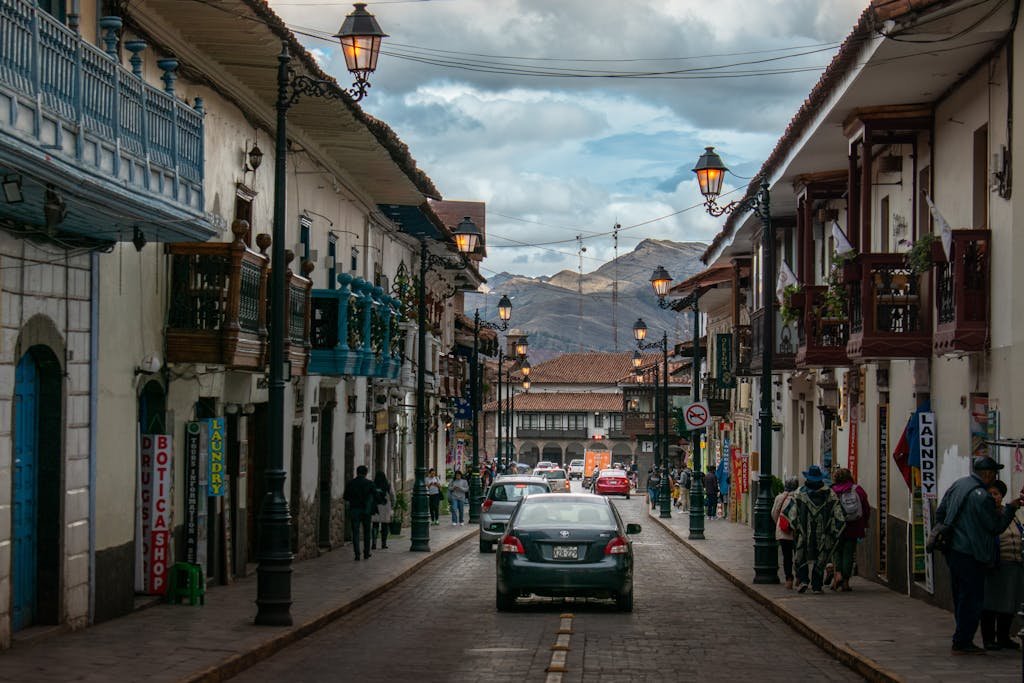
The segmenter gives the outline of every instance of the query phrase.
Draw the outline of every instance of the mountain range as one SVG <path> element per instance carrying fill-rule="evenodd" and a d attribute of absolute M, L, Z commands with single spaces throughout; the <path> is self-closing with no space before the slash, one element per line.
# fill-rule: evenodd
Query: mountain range
<path fill-rule="evenodd" d="M 529 333 L 530 362 L 535 363 L 568 351 L 621 351 L 635 348 L 632 327 L 637 318 L 643 318 L 649 329 L 648 341 L 660 337 L 662 330 L 667 330 L 670 343 L 691 338 L 692 330 L 689 315 L 661 309 L 650 283 L 650 275 L 657 266 L 664 266 L 677 283 L 703 270 L 704 266 L 699 259 L 706 247 L 703 243 L 647 239 L 639 243 L 634 250 L 582 275 L 572 270 L 563 270 L 551 276 L 530 277 L 503 272 L 488 279 L 491 294 L 467 293 L 465 299 L 467 312 L 479 307 L 482 318 L 497 322 L 497 302 L 501 294 L 509 295 L 513 306 L 511 327 Z M 618 281 L 617 303 L 613 295 L 614 284 Z"/>

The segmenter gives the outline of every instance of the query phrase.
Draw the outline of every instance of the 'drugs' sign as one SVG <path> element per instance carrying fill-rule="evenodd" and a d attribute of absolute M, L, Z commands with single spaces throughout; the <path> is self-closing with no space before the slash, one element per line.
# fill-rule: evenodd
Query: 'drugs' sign
<path fill-rule="evenodd" d="M 172 439 L 171 435 L 153 434 L 141 436 L 140 491 L 141 538 L 143 539 L 141 551 L 142 570 L 140 578 L 142 585 L 137 587 L 145 594 L 162 594 L 166 593 L 171 557 L 171 550 L 173 474 L 173 456 Z"/>

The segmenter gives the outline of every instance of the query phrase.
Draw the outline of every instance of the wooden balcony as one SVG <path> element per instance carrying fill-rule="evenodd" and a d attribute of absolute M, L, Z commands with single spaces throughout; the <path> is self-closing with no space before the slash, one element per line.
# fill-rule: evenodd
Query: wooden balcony
<path fill-rule="evenodd" d="M 804 286 L 801 291 L 793 297 L 792 306 L 800 311 L 797 321 L 798 347 L 795 360 L 797 368 L 810 368 L 843 367 L 852 365 L 847 353 L 847 345 L 849 338 L 849 326 L 846 317 L 838 317 L 830 316 L 825 305 L 827 286 Z"/>
<path fill-rule="evenodd" d="M 940 354 L 984 351 L 988 347 L 990 316 L 989 310 L 990 296 L 990 250 L 991 230 L 954 230 L 950 261 L 936 264 L 935 277 L 935 289 L 937 320 L 933 342 L 933 349 L 936 354 Z"/>
<path fill-rule="evenodd" d="M 864 361 L 876 359 L 894 359 L 923 358 L 931 355 L 932 337 L 929 302 L 923 298 L 922 276 L 913 274 L 908 267 L 904 255 L 892 253 L 869 253 L 858 255 L 854 263 L 846 265 L 844 279 L 847 284 L 850 331 L 847 353 L 851 361 Z"/>
<path fill-rule="evenodd" d="M 734 328 L 735 335 L 734 339 L 735 349 L 734 357 L 736 362 L 735 373 L 736 376 L 751 376 L 755 374 L 751 367 L 752 357 L 752 330 L 750 325 L 740 325 L 736 324 Z"/>
<path fill-rule="evenodd" d="M 285 301 L 285 320 L 287 331 L 284 346 L 284 359 L 289 363 L 292 375 L 306 375 L 311 347 L 309 340 L 312 281 L 307 278 L 294 273 L 289 270 L 286 274 Z M 270 319 L 270 312 L 268 304 L 268 322 Z"/>
<path fill-rule="evenodd" d="M 655 432 L 655 413 L 651 412 L 625 412 L 623 419 L 623 432 L 630 437 L 653 435 Z"/>
<path fill-rule="evenodd" d="M 787 325 L 783 324 L 779 305 L 775 303 L 772 308 L 775 316 L 775 340 L 772 370 L 778 371 L 795 369 L 795 358 L 797 347 L 797 337 L 795 324 Z M 750 366 L 752 374 L 759 374 L 763 366 L 763 320 L 767 309 L 761 308 L 751 314 L 751 359 Z"/>
<path fill-rule="evenodd" d="M 269 258 L 248 249 L 236 230 L 236 240 L 231 243 L 184 243 L 165 245 L 165 251 L 172 256 L 171 298 L 166 329 L 167 362 L 196 363 L 222 365 L 227 368 L 255 370 L 265 367 L 268 335 L 265 300 L 267 296 Z"/>

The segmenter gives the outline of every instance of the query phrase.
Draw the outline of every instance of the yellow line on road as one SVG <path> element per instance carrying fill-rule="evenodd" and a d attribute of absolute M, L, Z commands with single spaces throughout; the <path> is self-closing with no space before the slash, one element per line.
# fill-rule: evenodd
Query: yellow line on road
<path fill-rule="evenodd" d="M 566 666 L 571 637 L 573 632 L 572 625 L 574 615 L 570 613 L 560 614 L 560 621 L 555 643 L 552 647 L 552 655 L 548 666 L 546 670 L 547 674 L 546 683 L 561 683 L 563 675 L 567 670 Z"/>

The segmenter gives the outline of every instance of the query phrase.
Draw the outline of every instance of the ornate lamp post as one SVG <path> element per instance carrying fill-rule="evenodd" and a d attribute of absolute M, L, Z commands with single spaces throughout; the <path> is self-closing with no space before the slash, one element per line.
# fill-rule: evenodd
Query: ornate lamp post
<path fill-rule="evenodd" d="M 638 319 L 633 327 L 633 333 L 638 349 L 644 350 L 661 348 L 662 354 L 662 379 L 660 393 L 658 386 L 659 381 L 658 376 L 659 367 L 655 366 L 655 406 L 656 454 L 660 455 L 661 483 L 659 502 L 660 518 L 666 519 L 671 517 L 671 504 L 668 471 L 668 414 L 669 410 L 667 332 L 663 332 L 662 340 L 648 343 L 643 342 L 647 334 L 647 327 L 642 319 Z M 658 408 L 658 398 L 661 393 L 661 404 Z M 634 357 L 634 366 L 638 358 Z"/>
<path fill-rule="evenodd" d="M 267 432 L 268 458 L 265 472 L 266 490 L 259 517 L 259 546 L 257 574 L 257 613 L 254 620 L 258 625 L 291 626 L 291 556 L 290 544 L 291 518 L 284 488 L 286 474 L 284 468 L 284 390 L 290 371 L 284 358 L 284 344 L 287 333 L 284 308 L 287 264 L 285 257 L 287 126 L 287 112 L 303 95 L 339 99 L 346 95 L 357 100 L 364 97 L 369 75 L 375 68 L 381 40 L 385 36 L 374 17 L 365 10 L 365 4 L 357 4 L 337 34 L 344 51 L 346 44 L 363 45 L 362 60 L 347 64 L 363 87 L 354 93 L 340 89 L 332 81 L 318 80 L 302 75 L 293 76 L 289 70 L 290 56 L 285 42 L 278 57 L 274 192 L 273 210 L 270 333 L 268 393 L 269 409 Z"/>
<path fill-rule="evenodd" d="M 425 481 L 426 473 L 426 440 L 429 412 L 426 408 L 425 376 L 426 360 L 426 276 L 429 271 L 436 268 L 447 269 L 462 269 L 469 265 L 465 255 L 474 252 L 480 237 L 480 230 L 467 216 L 455 229 L 454 236 L 460 258 L 455 260 L 428 253 L 426 238 L 421 238 L 418 291 L 417 328 L 418 335 L 417 358 L 415 461 L 415 479 L 412 498 L 411 529 L 411 551 L 429 551 L 429 522 L 428 499 Z"/>
<path fill-rule="evenodd" d="M 772 401 L 771 394 L 774 341 L 774 312 L 769 305 L 763 317 L 762 346 L 762 369 L 760 383 L 760 442 L 761 452 L 757 499 L 754 506 L 754 583 L 778 583 L 778 554 L 770 512 L 772 504 L 770 481 L 772 474 Z M 775 275 L 775 237 L 771 222 L 769 185 L 766 178 L 762 178 L 756 194 L 720 207 L 716 204 L 727 168 L 712 147 L 707 147 L 693 170 L 696 174 L 707 212 L 715 217 L 736 212 L 753 212 L 762 221 L 762 260 L 761 267 L 763 296 L 767 298 L 772 290 L 772 279 Z"/>
<path fill-rule="evenodd" d="M 480 408 L 480 395 L 478 379 L 479 369 L 478 349 L 479 345 L 479 335 L 481 328 L 491 329 L 497 331 L 504 331 L 508 329 L 508 322 L 511 316 L 512 305 L 507 296 L 503 295 L 500 299 L 498 305 L 498 312 L 501 325 L 480 319 L 479 308 L 474 311 L 473 345 L 470 382 L 472 387 L 471 395 L 472 433 L 472 460 L 470 482 L 470 495 L 469 518 L 471 523 L 478 522 L 482 495 L 479 465 L 478 422 L 478 412 Z"/>

